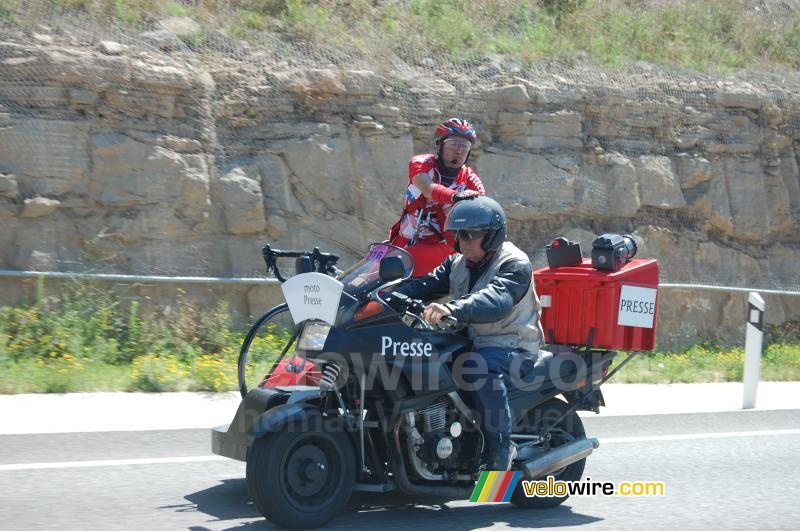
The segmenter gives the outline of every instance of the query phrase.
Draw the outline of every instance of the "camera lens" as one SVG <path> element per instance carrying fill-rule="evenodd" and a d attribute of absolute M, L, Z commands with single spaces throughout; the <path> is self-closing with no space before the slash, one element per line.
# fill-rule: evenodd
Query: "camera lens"
<path fill-rule="evenodd" d="M 624 243 L 627 252 L 625 256 L 626 261 L 634 258 L 636 254 L 638 249 L 635 241 L 631 235 L 622 235 L 622 239 Z"/>

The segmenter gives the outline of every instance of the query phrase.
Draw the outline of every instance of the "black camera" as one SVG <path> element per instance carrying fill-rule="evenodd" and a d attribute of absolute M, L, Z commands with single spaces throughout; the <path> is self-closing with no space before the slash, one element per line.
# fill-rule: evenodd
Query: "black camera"
<path fill-rule="evenodd" d="M 558 267 L 580 265 L 583 259 L 579 243 L 571 241 L 563 237 L 557 237 L 550 244 L 546 246 L 546 254 L 549 267 L 554 268 Z"/>
<path fill-rule="evenodd" d="M 592 267 L 599 270 L 612 271 L 617 271 L 623 267 L 628 261 L 634 257 L 637 251 L 637 246 L 635 241 L 631 235 L 609 234 L 603 234 L 595 239 L 592 244 L 591 261 L 592 259 Z"/>

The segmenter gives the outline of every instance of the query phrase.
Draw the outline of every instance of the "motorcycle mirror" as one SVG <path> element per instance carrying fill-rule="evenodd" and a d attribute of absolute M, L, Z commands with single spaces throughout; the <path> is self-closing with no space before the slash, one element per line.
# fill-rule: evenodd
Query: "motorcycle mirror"
<path fill-rule="evenodd" d="M 379 277 L 382 282 L 387 282 L 405 277 L 406 271 L 402 259 L 398 256 L 389 256 L 382 259 L 379 266 Z"/>

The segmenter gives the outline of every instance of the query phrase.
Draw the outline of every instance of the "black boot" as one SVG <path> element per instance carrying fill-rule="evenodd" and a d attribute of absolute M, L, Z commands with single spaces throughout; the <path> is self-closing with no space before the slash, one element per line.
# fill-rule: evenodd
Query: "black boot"
<path fill-rule="evenodd" d="M 486 471 L 509 471 L 511 463 L 513 457 L 510 444 L 504 446 L 495 447 L 489 449 L 489 453 Z"/>

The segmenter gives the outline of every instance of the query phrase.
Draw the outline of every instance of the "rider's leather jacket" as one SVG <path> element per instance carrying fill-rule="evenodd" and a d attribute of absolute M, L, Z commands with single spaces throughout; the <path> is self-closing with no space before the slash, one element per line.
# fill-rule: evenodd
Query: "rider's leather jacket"
<path fill-rule="evenodd" d="M 446 304 L 454 317 L 470 326 L 470 334 L 476 342 L 476 346 L 506 346 L 536 352 L 542 337 L 539 321 L 540 305 L 532 286 L 532 266 L 526 256 L 509 242 L 505 242 L 498 253 L 490 253 L 478 264 L 465 264 L 469 276 L 468 287 L 459 289 L 459 274 L 464 271 L 463 264 L 465 258 L 459 254 L 451 255 L 429 275 L 404 284 L 397 291 L 415 299 L 431 300 L 449 294 L 455 298 Z M 489 273 L 490 277 L 486 278 L 484 273 Z"/>

